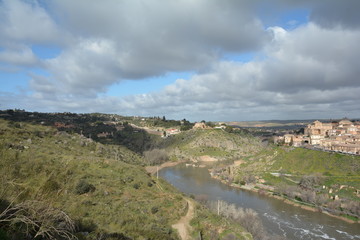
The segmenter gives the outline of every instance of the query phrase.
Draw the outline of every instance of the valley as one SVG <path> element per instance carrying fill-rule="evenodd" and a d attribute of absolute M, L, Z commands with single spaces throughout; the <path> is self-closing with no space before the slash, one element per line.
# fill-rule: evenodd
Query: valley
<path fill-rule="evenodd" d="M 285 199 L 291 203 L 324 212 L 356 224 L 359 218 L 359 169 L 360 157 L 287 146 L 278 146 L 257 136 L 259 131 L 246 128 L 239 128 L 217 123 L 204 123 L 196 125 L 185 120 L 179 121 L 156 118 L 139 118 L 100 114 L 76 114 L 66 113 L 52 114 L 15 111 L 3 111 L 0 115 L 1 178 L 3 183 L 0 189 L 0 235 L 9 240 L 27 236 L 42 239 L 192 239 L 286 239 L 286 233 L 277 230 L 262 216 L 258 218 L 257 207 L 240 204 L 240 206 L 255 210 L 248 217 L 253 216 L 258 228 L 254 229 L 248 223 L 247 218 L 220 213 L 211 207 L 212 193 L 192 192 L 182 188 L 184 179 L 168 179 L 165 173 L 185 164 L 194 169 L 191 174 L 204 172 L 232 187 L 251 190 L 260 194 L 256 198 L 263 196 Z M 60 219 L 43 220 L 46 215 L 33 213 L 40 209 L 44 212 L 63 212 Z M 168 129 L 179 129 L 177 134 L 162 134 Z M 223 200 L 225 192 L 217 197 Z M 353 230 L 349 230 L 353 236 L 357 236 Z M 58 226 L 55 222 L 64 222 Z"/>

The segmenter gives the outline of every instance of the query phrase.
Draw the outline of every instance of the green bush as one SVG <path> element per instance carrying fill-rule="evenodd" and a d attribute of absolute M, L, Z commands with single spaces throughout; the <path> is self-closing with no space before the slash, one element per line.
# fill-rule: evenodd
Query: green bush
<path fill-rule="evenodd" d="M 97 226 L 92 220 L 84 219 L 80 219 L 75 222 L 76 226 L 76 230 L 79 232 L 92 232 L 96 231 L 98 227 Z"/>
<path fill-rule="evenodd" d="M 94 185 L 90 184 L 84 180 L 80 180 L 76 186 L 75 191 L 75 193 L 80 195 L 83 194 L 90 192 L 94 192 L 95 190 L 96 189 Z"/>
<path fill-rule="evenodd" d="M 60 186 L 58 182 L 54 180 L 50 179 L 46 181 L 42 188 L 45 193 L 50 193 L 48 192 L 56 191 L 60 189 Z"/>
<path fill-rule="evenodd" d="M 158 212 L 159 211 L 159 207 L 155 206 L 151 208 L 151 213 L 154 214 Z"/>

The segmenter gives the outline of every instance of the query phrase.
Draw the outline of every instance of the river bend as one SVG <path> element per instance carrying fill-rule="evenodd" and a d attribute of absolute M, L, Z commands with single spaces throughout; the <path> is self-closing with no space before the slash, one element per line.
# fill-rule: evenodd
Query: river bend
<path fill-rule="evenodd" d="M 265 227 L 269 233 L 285 236 L 288 239 L 300 239 L 304 240 L 317 239 L 345 240 L 352 239 L 360 239 L 360 224 L 351 224 L 318 212 L 314 212 L 302 209 L 298 207 L 287 204 L 280 200 L 267 196 L 260 195 L 256 193 L 231 187 L 216 180 L 211 178 L 207 168 L 186 167 L 183 163 L 174 167 L 165 168 L 160 171 L 159 175 L 181 191 L 187 194 L 200 195 L 198 194 L 207 195 L 209 200 L 223 200 L 230 203 L 233 203 L 239 207 L 253 209 L 257 211 L 262 220 Z"/>

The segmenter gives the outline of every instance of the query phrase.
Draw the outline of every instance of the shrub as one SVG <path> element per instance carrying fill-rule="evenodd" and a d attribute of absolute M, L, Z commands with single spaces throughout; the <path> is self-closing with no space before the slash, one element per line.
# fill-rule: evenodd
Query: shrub
<path fill-rule="evenodd" d="M 247 175 L 243 177 L 243 181 L 247 183 L 248 184 L 255 183 L 256 181 L 256 180 L 255 176 L 250 174 L 251 175 Z M 244 185 L 246 184 L 241 184 Z"/>
<path fill-rule="evenodd" d="M 230 204 L 224 201 L 220 201 L 218 202 L 210 202 L 210 208 L 215 212 L 219 212 L 223 216 L 234 220 L 239 223 L 248 231 L 252 234 L 255 240 L 267 240 L 267 233 L 263 225 L 261 220 L 258 215 L 254 210 L 250 209 L 237 208 L 234 204 Z"/>
<path fill-rule="evenodd" d="M 151 208 L 151 213 L 154 214 L 158 212 L 159 211 L 159 207 L 155 206 Z"/>
<path fill-rule="evenodd" d="M 302 201 L 311 203 L 315 203 L 316 199 L 316 195 L 314 191 L 308 190 L 304 190 L 300 192 L 302 193 L 301 194 L 300 199 L 301 197 Z"/>
<path fill-rule="evenodd" d="M 60 189 L 60 187 L 59 183 L 54 180 L 50 179 L 46 181 L 42 188 L 45 193 L 50 193 L 48 192 L 56 191 Z"/>
<path fill-rule="evenodd" d="M 318 175 L 310 175 L 308 176 L 303 176 L 301 180 L 300 181 L 299 185 L 303 188 L 308 189 L 313 189 L 317 186 L 322 184 L 323 180 L 322 176 Z"/>
<path fill-rule="evenodd" d="M 90 192 L 94 192 L 95 190 L 96 189 L 94 185 L 90 184 L 84 180 L 80 180 L 76 186 L 75 191 L 75 193 L 80 195 L 83 194 Z"/>
<path fill-rule="evenodd" d="M 149 164 L 149 165 L 153 165 L 160 164 L 169 160 L 169 159 L 168 155 L 164 149 L 152 149 L 154 150 L 146 151 L 144 152 L 144 156 L 146 160 Z"/>
<path fill-rule="evenodd" d="M 93 232 L 97 230 L 97 225 L 91 220 L 84 219 L 80 219 L 75 222 L 77 232 Z"/>

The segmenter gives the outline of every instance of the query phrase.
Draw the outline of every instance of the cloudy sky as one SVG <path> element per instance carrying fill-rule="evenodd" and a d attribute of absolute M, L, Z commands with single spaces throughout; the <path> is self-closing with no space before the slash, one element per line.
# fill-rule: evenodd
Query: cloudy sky
<path fill-rule="evenodd" d="M 18 108 L 30 111 L 51 112 L 100 112 L 126 115 L 159 116 L 176 119 L 224 121 L 237 120 L 298 119 L 360 117 L 360 0 L 352 0 L 143 0 L 0 0 L 0 109 Z"/>

